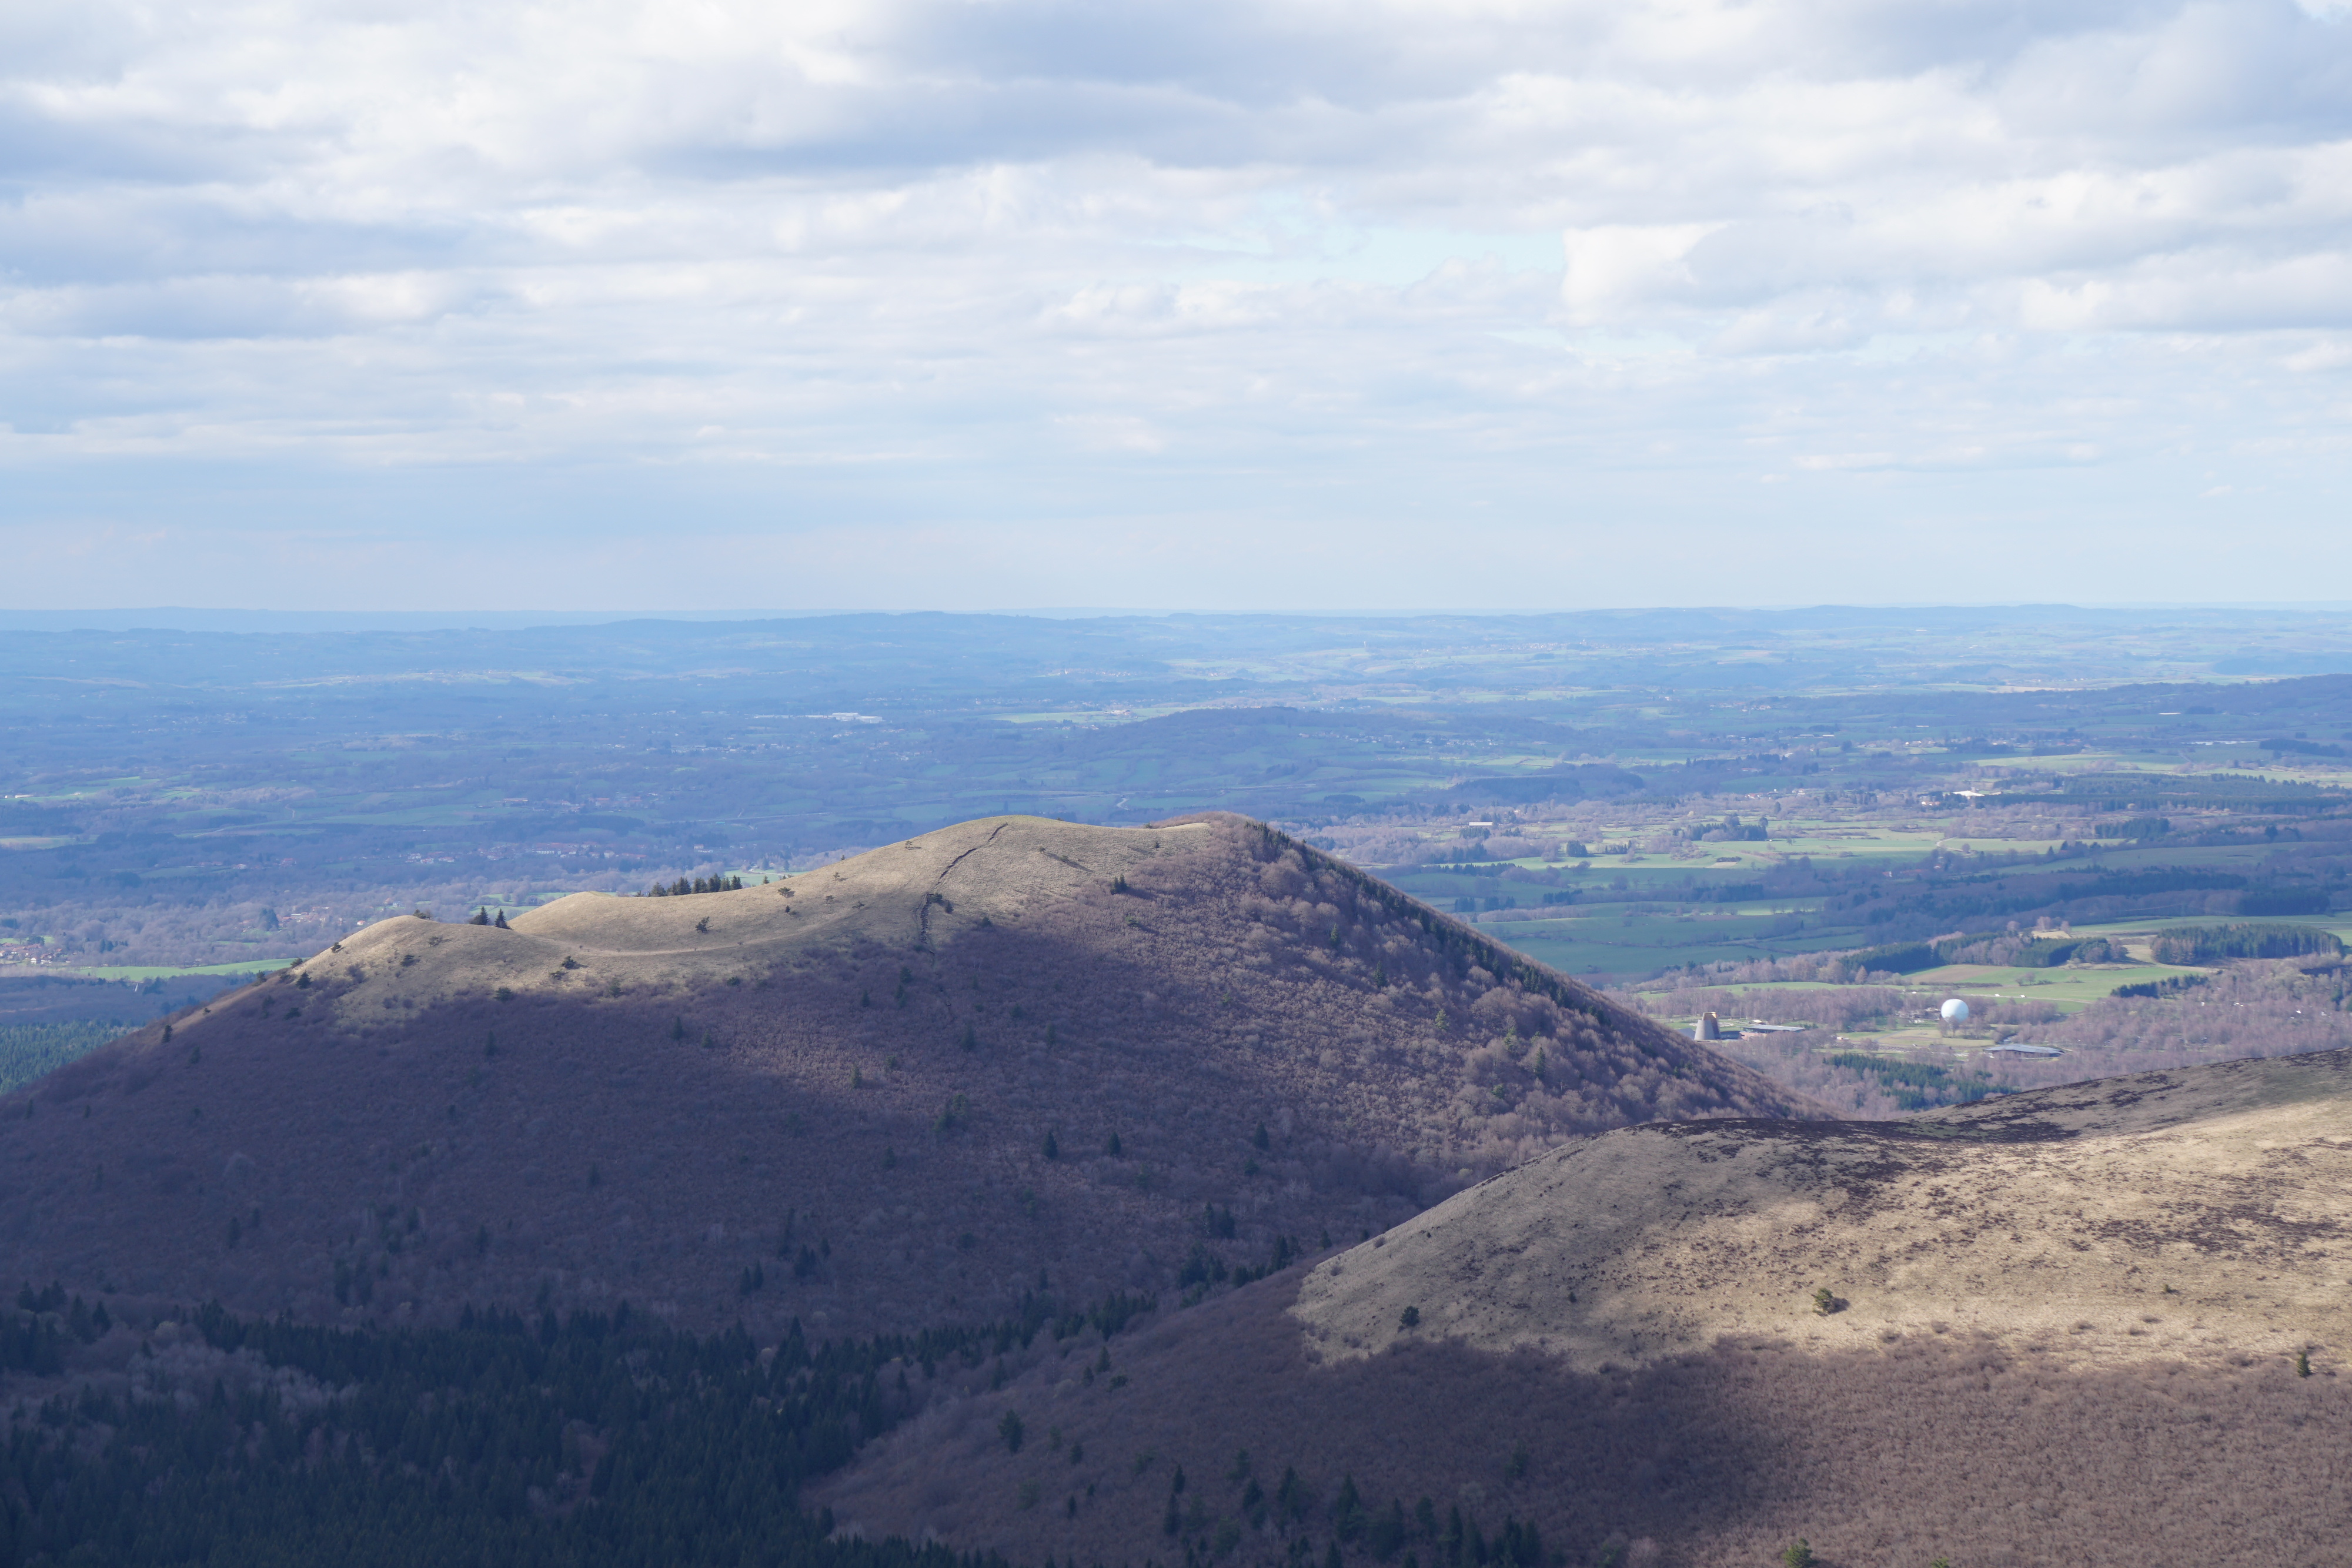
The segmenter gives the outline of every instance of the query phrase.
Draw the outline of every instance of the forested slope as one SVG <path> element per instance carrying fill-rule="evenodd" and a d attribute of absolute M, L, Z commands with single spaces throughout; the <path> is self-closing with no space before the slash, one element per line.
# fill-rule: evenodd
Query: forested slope
<path fill-rule="evenodd" d="M 907 1329 L 1000 1314 L 1039 1288 L 1074 1299 L 1208 1283 L 1371 1232 L 1566 1137 L 1660 1117 L 1779 1113 L 1804 1107 L 1766 1081 L 1265 827 L 1223 816 L 1135 830 L 997 818 L 907 841 L 777 884 L 667 898 L 576 894 L 497 927 L 402 917 L 367 928 L 274 978 L 110 1045 L 0 1103 L 0 1276 L 331 1321 L 449 1321 L 463 1304 L 609 1311 L 620 1301 L 708 1328 L 740 1318 L 766 1340 L 798 1317 L 824 1334 Z"/>

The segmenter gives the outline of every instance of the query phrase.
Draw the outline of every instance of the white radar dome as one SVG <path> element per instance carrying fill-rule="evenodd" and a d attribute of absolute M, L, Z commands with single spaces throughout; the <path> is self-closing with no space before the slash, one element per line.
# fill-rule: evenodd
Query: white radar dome
<path fill-rule="evenodd" d="M 1955 998 L 1947 1000 L 1941 1005 L 1940 1015 L 1946 1023 L 1957 1024 L 1966 1022 L 1970 1015 L 1970 1009 L 1964 1000 Z"/>

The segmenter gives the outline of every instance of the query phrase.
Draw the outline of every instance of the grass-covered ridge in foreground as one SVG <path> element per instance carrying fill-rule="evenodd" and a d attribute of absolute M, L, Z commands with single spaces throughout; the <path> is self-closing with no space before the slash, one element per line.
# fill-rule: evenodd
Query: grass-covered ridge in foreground
<path fill-rule="evenodd" d="M 991 1398 L 926 1411 L 816 1490 L 815 1497 L 877 1534 L 930 1531 L 1025 1560 L 1298 1562 L 1339 1547 L 1343 1562 L 1493 1563 L 1496 1537 L 1570 1563 L 1764 1564 L 1801 1536 L 1830 1563 L 2080 1565 L 2329 1563 L 2352 1524 L 2352 1473 L 2335 1459 L 2352 1435 L 2352 1051 L 2189 1068 L 2019 1094 L 1893 1123 L 1710 1122 L 1622 1130 L 1538 1158 L 1359 1247 L 1144 1328 L 1119 1361 L 1126 1385 L 1085 1385 L 1069 1361 L 1043 1364 Z M 1045 1454 L 992 1441 L 1005 1410 L 1059 1441 Z"/>

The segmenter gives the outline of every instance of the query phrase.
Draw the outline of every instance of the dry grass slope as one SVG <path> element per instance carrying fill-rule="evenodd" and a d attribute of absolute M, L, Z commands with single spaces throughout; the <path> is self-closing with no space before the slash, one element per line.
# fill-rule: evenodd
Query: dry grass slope
<path fill-rule="evenodd" d="M 1319 1562 L 1336 1539 L 1346 1561 L 1454 1563 L 1453 1512 L 1490 1542 L 1511 1521 L 1575 1563 L 1761 1564 L 1803 1536 L 1829 1565 L 2084 1565 L 2336 1563 L 2352 1526 L 2352 1052 L 2187 1069 L 2053 1090 L 1897 1124 L 1715 1123 L 1632 1128 L 1579 1143 L 1462 1194 L 1381 1238 L 1112 1341 L 1110 1373 L 1092 1342 L 1038 1351 L 997 1394 L 975 1373 L 944 1382 L 930 1410 L 826 1485 L 821 1498 L 856 1528 L 998 1546 L 1018 1560 Z M 1015 1454 L 997 1436 L 1002 1410 L 1019 1412 L 1033 1440 Z M 1817 1314 L 1811 1292 L 1827 1288 L 1841 1308 Z M 1351 1480 L 1362 1512 L 1338 1506 Z"/>
<path fill-rule="evenodd" d="M 1296 1312 L 1308 1334 L 1339 1354 L 1370 1354 L 1410 1331 L 1496 1352 L 1532 1346 L 1582 1370 L 1640 1364 L 1735 1337 L 1782 1337 L 1824 1350 L 1864 1347 L 1882 1333 L 1943 1328 L 2043 1346 L 2068 1363 L 2352 1344 L 2352 1077 L 2342 1051 L 2143 1074 L 2015 1096 L 1895 1123 L 1717 1124 L 1631 1129 L 1553 1153 L 1439 1206 L 1376 1242 L 1323 1265 L 1303 1284 Z M 1819 1290 L 1847 1304 L 1829 1315 L 1813 1309 Z M 1418 1308 L 1420 1329 L 1398 1328 L 1405 1307 Z"/>
<path fill-rule="evenodd" d="M 1804 1108 L 1765 1081 L 1486 943 L 1473 931 L 1256 824 L 1223 816 L 1123 831 L 1012 817 L 963 824 L 761 888 L 659 900 L 579 894 L 523 915 L 510 930 L 402 918 L 371 926 L 275 978 L 117 1042 L 0 1105 L 0 1276 L 353 1320 L 446 1316 L 465 1301 L 602 1306 L 624 1298 L 688 1322 L 778 1332 L 793 1316 L 835 1334 L 997 1315 L 1045 1281 L 1064 1301 L 1167 1286 L 1197 1247 L 1215 1268 L 1264 1262 L 1277 1245 L 1378 1231 L 1465 1185 L 1575 1134 L 1664 1116 L 1778 1114 Z"/>

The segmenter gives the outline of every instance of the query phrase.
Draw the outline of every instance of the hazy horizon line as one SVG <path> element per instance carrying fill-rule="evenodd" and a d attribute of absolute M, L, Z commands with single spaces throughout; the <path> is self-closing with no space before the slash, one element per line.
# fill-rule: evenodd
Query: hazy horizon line
<path fill-rule="evenodd" d="M 0 632 L 141 631 L 236 632 L 447 630 L 513 631 L 555 626 L 586 627 L 652 621 L 714 624 L 874 616 L 1000 617 L 1033 620 L 1137 620 L 1220 619 L 1346 620 L 1509 619 L 1599 615 L 1698 614 L 1787 614 L 1843 611 L 1864 612 L 2062 610 L 2105 613 L 2263 612 L 2314 615 L 2352 612 L 2352 601 L 1829 601 L 1738 604 L 1664 602 L 1544 607 L 1462 606 L 1370 606 L 1327 608 L 1246 608 L 1063 605 L 946 609 L 932 606 L 695 609 L 551 609 L 520 608 L 287 610 L 261 607 L 145 606 L 58 609 L 0 609 Z"/>

